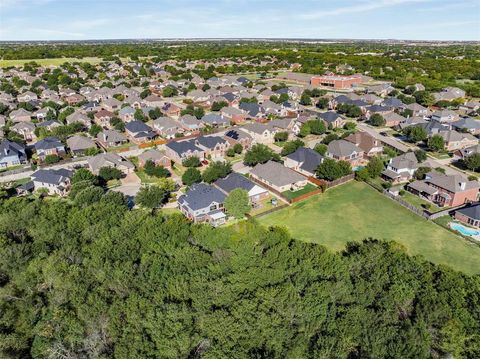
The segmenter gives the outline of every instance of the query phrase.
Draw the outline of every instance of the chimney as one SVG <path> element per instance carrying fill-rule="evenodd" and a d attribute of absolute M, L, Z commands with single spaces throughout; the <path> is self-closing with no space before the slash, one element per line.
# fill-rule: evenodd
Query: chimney
<path fill-rule="evenodd" d="M 466 182 L 462 181 L 463 182 L 459 182 L 459 185 L 461 190 L 465 190 L 466 186 Z"/>

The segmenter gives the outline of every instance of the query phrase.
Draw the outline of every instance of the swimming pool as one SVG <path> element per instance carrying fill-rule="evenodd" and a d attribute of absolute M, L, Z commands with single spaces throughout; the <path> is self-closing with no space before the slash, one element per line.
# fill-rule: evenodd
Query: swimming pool
<path fill-rule="evenodd" d="M 473 229 L 460 224 L 459 223 L 451 222 L 450 225 L 451 228 L 459 232 L 463 235 L 472 237 L 475 236 L 480 236 L 480 230 Z"/>

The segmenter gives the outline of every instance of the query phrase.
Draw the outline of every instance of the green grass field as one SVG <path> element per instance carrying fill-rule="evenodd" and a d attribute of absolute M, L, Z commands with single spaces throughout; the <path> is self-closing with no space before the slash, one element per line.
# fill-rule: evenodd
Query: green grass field
<path fill-rule="evenodd" d="M 423 255 L 426 259 L 439 264 L 445 264 L 469 274 L 480 273 L 480 247 L 461 238 L 433 223 L 426 221 L 377 192 L 364 183 L 352 182 L 327 191 L 324 195 L 320 195 L 265 216 L 259 218 L 260 223 L 267 225 L 283 225 L 287 227 L 294 238 L 310 242 L 319 243 L 337 251 L 342 250 L 348 241 L 360 241 L 368 237 L 389 240 L 394 240 L 404 245 L 410 255 Z"/>
<path fill-rule="evenodd" d="M 101 58 L 93 57 L 89 57 L 80 59 L 74 58 L 61 58 L 39 59 L 17 60 L 0 60 L 0 67 L 21 66 L 26 63 L 34 61 L 43 66 L 49 66 L 51 65 L 58 66 L 66 62 L 88 62 L 94 64 L 99 63 L 103 60 Z"/>

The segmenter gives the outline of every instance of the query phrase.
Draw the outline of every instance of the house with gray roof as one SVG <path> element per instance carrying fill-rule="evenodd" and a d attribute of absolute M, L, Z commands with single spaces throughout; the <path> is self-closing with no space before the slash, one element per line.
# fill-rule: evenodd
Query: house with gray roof
<path fill-rule="evenodd" d="M 334 111 L 330 111 L 326 112 L 320 113 L 316 116 L 320 119 L 324 121 L 327 127 L 336 128 L 342 128 L 345 124 L 346 122 L 343 116 Z"/>
<path fill-rule="evenodd" d="M 108 152 L 106 153 L 102 153 L 87 159 L 87 162 L 91 172 L 98 175 L 100 169 L 104 167 L 108 167 L 117 168 L 125 174 L 131 173 L 134 171 L 135 167 L 133 163 L 117 154 L 113 152 Z"/>
<path fill-rule="evenodd" d="M 469 206 L 459 209 L 454 212 L 454 217 L 455 219 L 468 225 L 476 228 L 480 228 L 480 203 L 476 203 Z"/>
<path fill-rule="evenodd" d="M 258 185 L 243 175 L 233 172 L 226 177 L 218 179 L 214 184 L 214 185 L 227 195 L 232 191 L 239 188 L 247 191 L 249 197 L 250 203 L 254 204 L 258 204 L 263 200 L 269 197 L 269 192 L 264 188 Z"/>
<path fill-rule="evenodd" d="M 398 183 L 405 182 L 412 179 L 419 165 L 417 158 L 413 152 L 408 152 L 390 159 L 385 170 L 381 174 L 384 179 L 390 181 L 394 183 Z"/>
<path fill-rule="evenodd" d="M 196 223 L 209 223 L 214 226 L 218 226 L 226 222 L 226 216 L 224 212 L 224 202 L 226 198 L 226 194 L 216 187 L 202 183 L 198 183 L 191 186 L 185 194 L 180 196 L 177 201 L 180 211 L 189 219 Z"/>
<path fill-rule="evenodd" d="M 230 146 L 230 143 L 224 138 L 220 136 L 212 135 L 214 136 L 201 136 L 195 139 L 195 144 L 205 152 L 205 156 L 209 156 L 214 159 L 217 158 L 223 159 L 226 154 L 226 152 Z"/>
<path fill-rule="evenodd" d="M 310 148 L 300 147 L 296 151 L 292 153 L 287 156 L 284 163 L 285 167 L 290 168 L 305 175 L 314 177 L 317 169 L 324 159 L 324 157 L 317 152 Z"/>
<path fill-rule="evenodd" d="M 165 152 L 167 156 L 175 162 L 181 163 L 185 159 L 191 157 L 197 157 L 202 160 L 205 158 L 205 150 L 197 145 L 195 139 L 189 139 L 191 140 L 175 141 L 170 142 L 165 145 Z"/>
<path fill-rule="evenodd" d="M 198 131 L 202 128 L 204 127 L 203 123 L 196 118 L 195 116 L 189 115 L 184 115 L 179 118 L 179 121 L 183 128 L 187 131 L 191 132 Z"/>
<path fill-rule="evenodd" d="M 97 134 L 97 140 L 102 147 L 106 148 L 111 147 L 118 146 L 124 143 L 128 142 L 126 136 L 116 130 L 112 129 L 110 130 L 105 130 Z"/>
<path fill-rule="evenodd" d="M 348 141 L 344 140 L 334 140 L 328 144 L 326 155 L 328 157 L 337 160 L 341 160 L 349 162 L 353 166 L 358 166 L 363 164 L 364 160 L 364 151 L 354 144 Z"/>
<path fill-rule="evenodd" d="M 79 135 L 74 135 L 66 140 L 67 146 L 74 156 L 84 155 L 86 150 L 92 149 L 97 147 L 95 142 L 90 138 L 85 136 Z"/>
<path fill-rule="evenodd" d="M 229 125 L 230 121 L 227 119 L 218 114 L 210 113 L 211 114 L 204 115 L 201 120 L 205 125 L 208 125 L 212 127 L 225 127 Z"/>
<path fill-rule="evenodd" d="M 272 161 L 268 161 L 267 163 L 261 164 L 257 164 L 250 172 L 251 177 L 268 187 L 280 193 L 291 190 L 294 191 L 298 190 L 306 186 L 308 181 L 306 177 L 291 169 L 286 167 L 280 163 Z"/>
<path fill-rule="evenodd" d="M 47 137 L 39 141 L 34 144 L 34 147 L 39 160 L 44 161 L 47 155 L 52 155 L 61 156 L 66 154 L 65 146 L 63 144 L 58 138 L 54 137 Z"/>
<path fill-rule="evenodd" d="M 155 131 L 161 136 L 165 138 L 170 139 L 175 138 L 175 135 L 178 134 L 184 133 L 185 131 L 179 122 L 169 117 L 160 117 L 153 121 L 152 126 Z"/>
<path fill-rule="evenodd" d="M 459 120 L 452 123 L 451 124 L 452 128 L 453 128 L 458 131 L 463 132 L 468 132 L 473 135 L 479 135 L 480 133 L 480 121 L 470 117 L 464 117 Z"/>
<path fill-rule="evenodd" d="M 42 189 L 46 189 L 50 195 L 55 194 L 61 196 L 63 196 L 67 194 L 70 188 L 71 183 L 71 179 L 73 172 L 69 170 L 65 169 L 42 169 L 33 173 L 31 176 L 35 190 Z"/>
<path fill-rule="evenodd" d="M 138 144 L 147 142 L 153 140 L 157 135 L 150 126 L 141 121 L 129 121 L 125 126 L 125 130 L 127 134 L 132 141 L 133 142 Z"/>
<path fill-rule="evenodd" d="M 471 181 L 460 175 L 448 175 L 433 171 L 427 174 L 425 179 L 420 181 L 415 181 L 407 185 L 407 189 L 411 192 L 442 207 L 444 206 L 453 207 L 468 203 L 477 201 L 480 184 L 479 182 L 475 180 Z"/>
<path fill-rule="evenodd" d="M 5 168 L 13 166 L 17 166 L 27 162 L 27 157 L 24 146 L 15 142 L 5 139 L 0 142 L 0 168 Z"/>

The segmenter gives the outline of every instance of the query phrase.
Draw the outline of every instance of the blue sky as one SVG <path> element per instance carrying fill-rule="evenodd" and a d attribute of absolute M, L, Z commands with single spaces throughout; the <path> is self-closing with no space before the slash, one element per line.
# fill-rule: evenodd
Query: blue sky
<path fill-rule="evenodd" d="M 0 40 L 72 40 L 95 39 L 207 37 L 212 38 L 252 37 L 299 38 L 420 39 L 443 40 L 480 40 L 480 0 L 281 0 L 138 0 L 134 1 L 120 0 L 0 0 Z"/>

